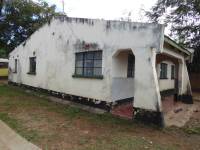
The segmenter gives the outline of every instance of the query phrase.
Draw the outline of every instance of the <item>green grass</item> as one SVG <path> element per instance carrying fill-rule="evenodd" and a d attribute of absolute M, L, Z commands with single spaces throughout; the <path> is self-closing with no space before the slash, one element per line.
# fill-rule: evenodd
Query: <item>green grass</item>
<path fill-rule="evenodd" d="M 184 131 L 189 134 L 195 134 L 200 135 L 200 126 L 198 127 L 194 127 L 184 128 Z"/>
<path fill-rule="evenodd" d="M 40 120 L 46 121 L 46 124 L 51 124 L 55 120 L 51 120 L 51 116 L 47 119 L 45 115 L 38 113 L 32 113 L 31 110 L 41 110 L 45 113 L 46 112 L 54 112 L 58 114 L 64 118 L 65 122 L 64 128 L 70 130 L 75 127 L 74 122 L 81 119 L 87 122 L 90 126 L 94 126 L 98 129 L 104 127 L 109 128 L 107 132 L 97 136 L 87 135 L 80 134 L 74 141 L 77 141 L 74 143 L 80 146 L 75 150 L 116 150 L 114 149 L 125 150 L 149 149 L 156 150 L 173 150 L 178 149 L 176 145 L 168 145 L 159 143 L 159 142 L 153 143 L 148 139 L 142 136 L 138 136 L 134 135 L 135 132 L 139 132 L 143 129 L 158 130 L 158 128 L 150 126 L 146 126 L 140 123 L 121 119 L 112 116 L 111 114 L 107 113 L 99 115 L 90 113 L 77 108 L 55 103 L 48 100 L 48 95 L 38 92 L 28 91 L 22 88 L 12 86 L 4 84 L 5 85 L 0 84 L 0 119 L 2 120 L 18 133 L 25 138 L 30 141 L 34 143 L 40 143 L 40 140 L 47 139 L 53 142 L 55 140 L 60 139 L 57 142 L 63 138 L 59 139 L 59 134 L 51 133 L 50 129 L 48 134 L 41 133 L 41 132 L 35 129 L 29 128 L 25 126 L 23 121 L 16 117 L 15 112 L 22 112 L 26 114 L 31 114 L 31 123 L 40 122 Z M 200 131 L 196 129 L 192 130 L 192 134 Z M 50 149 L 49 145 L 45 145 L 44 149 Z M 161 130 L 159 130 L 162 137 L 165 133 Z M 128 134 L 130 130 L 132 134 Z M 74 134 L 78 134 L 76 133 L 76 129 Z"/>
<path fill-rule="evenodd" d="M 173 146 L 165 146 L 155 143 L 144 138 L 131 136 L 123 136 L 117 135 L 119 136 L 113 137 L 114 138 L 108 140 L 106 139 L 98 138 L 96 143 L 85 147 L 79 148 L 82 150 L 118 150 L 142 150 L 146 149 L 155 150 L 176 150 L 177 148 Z M 88 141 L 84 139 L 83 141 L 80 141 L 84 143 L 83 144 L 88 142 Z"/>
<path fill-rule="evenodd" d="M 30 130 L 24 127 L 21 122 L 17 120 L 12 117 L 11 117 L 6 113 L 0 113 L 0 119 L 10 126 L 13 129 L 18 133 L 29 141 L 37 141 L 35 140 L 39 139 L 39 137 L 36 131 L 32 130 Z"/>
<path fill-rule="evenodd" d="M 47 110 L 55 112 L 60 113 L 66 116 L 70 119 L 74 119 L 82 117 L 84 117 L 90 121 L 100 125 L 105 124 L 125 125 L 128 127 L 133 127 L 133 126 L 138 123 L 127 120 L 120 119 L 112 116 L 110 113 L 100 114 L 93 114 L 75 107 L 65 106 L 61 104 L 54 103 L 49 101 L 47 97 L 48 95 L 38 92 L 25 92 L 25 89 L 20 88 L 7 85 L 0 85 L 0 97 L 4 98 L 0 101 L 0 105 L 4 106 L 8 110 L 16 108 L 24 108 L 22 109 L 29 108 L 35 108 L 42 107 Z"/>

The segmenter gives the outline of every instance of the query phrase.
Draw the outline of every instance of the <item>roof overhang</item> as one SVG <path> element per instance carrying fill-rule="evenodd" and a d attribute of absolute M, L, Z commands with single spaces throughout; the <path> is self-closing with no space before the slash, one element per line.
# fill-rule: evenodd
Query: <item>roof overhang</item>
<path fill-rule="evenodd" d="M 165 42 L 170 45 L 177 49 L 179 51 L 187 55 L 187 56 L 191 56 L 193 53 L 194 52 L 190 50 L 183 47 L 178 44 L 173 40 L 167 36 L 165 34 L 164 38 L 164 42 Z"/>
<path fill-rule="evenodd" d="M 8 59 L 0 58 L 0 62 L 8 62 Z"/>

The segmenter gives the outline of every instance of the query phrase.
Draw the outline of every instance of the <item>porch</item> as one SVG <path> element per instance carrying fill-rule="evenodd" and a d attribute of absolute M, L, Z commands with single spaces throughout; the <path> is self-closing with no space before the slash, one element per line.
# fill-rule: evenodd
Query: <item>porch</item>
<path fill-rule="evenodd" d="M 190 118 L 193 113 L 196 109 L 196 105 L 189 105 L 187 104 L 192 104 L 192 102 L 189 97 L 183 95 L 191 95 L 191 90 L 189 82 L 188 74 L 187 69 L 184 58 L 184 56 L 180 57 L 182 55 L 175 54 L 170 52 L 166 50 L 161 54 L 157 54 L 156 59 L 156 68 L 160 93 L 161 99 L 161 105 L 164 118 L 165 126 L 176 126 L 180 127 L 184 126 L 187 121 L 189 121 Z"/>
<path fill-rule="evenodd" d="M 181 60 L 180 60 L 177 58 L 166 53 L 162 54 L 157 54 L 156 59 L 156 68 L 158 80 L 159 88 L 161 97 L 162 107 L 162 111 L 165 113 L 171 110 L 176 103 L 178 99 L 179 91 L 180 91 L 179 89 L 181 82 L 180 77 L 181 79 L 180 71 L 179 69 L 181 65 Z"/>
<path fill-rule="evenodd" d="M 131 49 L 120 49 L 113 55 L 112 60 L 112 80 L 111 91 L 112 99 L 113 103 L 111 112 L 112 114 L 123 118 L 132 119 L 134 111 L 133 110 L 134 88 L 135 65 L 135 57 Z"/>

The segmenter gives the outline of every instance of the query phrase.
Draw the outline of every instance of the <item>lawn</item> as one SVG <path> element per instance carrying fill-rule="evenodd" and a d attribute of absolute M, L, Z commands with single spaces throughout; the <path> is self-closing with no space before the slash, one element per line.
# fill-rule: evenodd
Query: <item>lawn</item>
<path fill-rule="evenodd" d="M 6 123 L 17 132 L 28 140 L 45 150 L 141 150 L 145 149 L 156 150 L 179 150 L 200 149 L 200 136 L 198 123 L 193 126 L 188 125 L 188 126 L 181 129 L 176 128 L 162 129 L 152 126 L 146 125 L 139 123 L 115 118 L 109 114 L 98 115 L 96 114 L 92 114 L 74 107 L 66 106 L 49 101 L 48 96 L 37 92 L 32 92 L 27 90 L 1 83 L 0 86 L 0 119 Z"/>

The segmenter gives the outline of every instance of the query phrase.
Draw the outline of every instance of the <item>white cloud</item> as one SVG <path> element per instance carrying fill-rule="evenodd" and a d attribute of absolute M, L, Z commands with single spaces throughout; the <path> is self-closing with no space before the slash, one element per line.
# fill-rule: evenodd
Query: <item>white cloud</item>
<path fill-rule="evenodd" d="M 131 19 L 134 21 L 144 21 L 144 19 L 140 16 L 143 16 L 143 12 L 139 10 L 142 8 L 146 10 L 148 10 L 155 4 L 156 0 L 106 0 L 64 0 L 65 6 L 65 11 L 68 16 L 73 17 L 93 18 L 115 19 L 118 19 L 122 17 L 127 17 L 129 12 L 131 11 Z M 44 0 L 52 4 L 56 4 L 57 8 L 57 10 L 62 11 L 62 0 Z"/>

